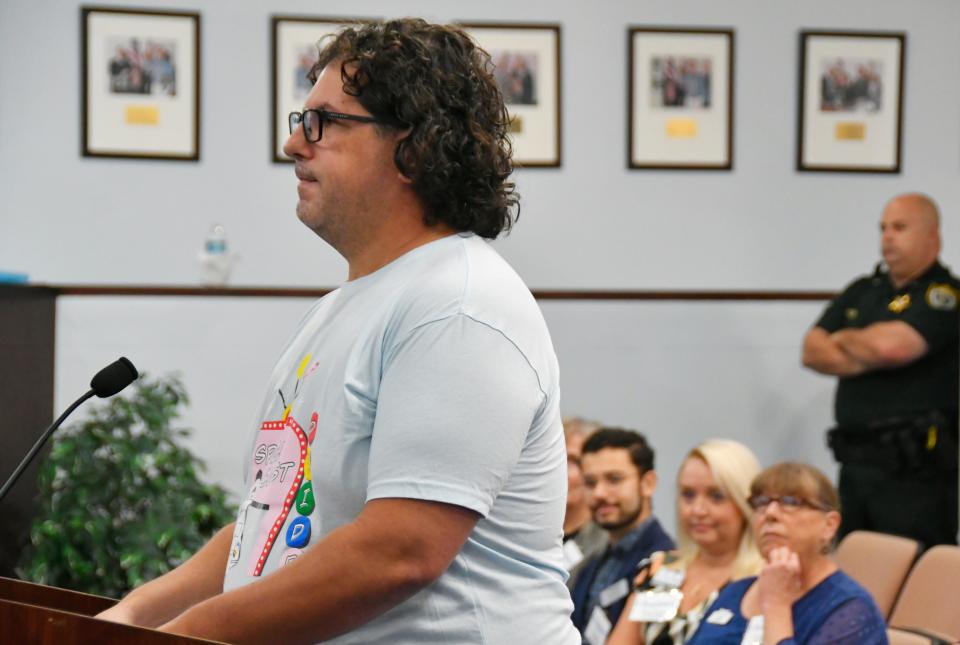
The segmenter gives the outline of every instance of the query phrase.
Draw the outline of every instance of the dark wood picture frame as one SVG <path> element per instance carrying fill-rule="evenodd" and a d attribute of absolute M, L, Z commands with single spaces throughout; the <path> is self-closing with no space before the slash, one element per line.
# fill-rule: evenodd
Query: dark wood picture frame
<path fill-rule="evenodd" d="M 901 170 L 903 107 L 906 50 L 906 32 L 829 31 L 817 30 L 802 30 L 799 35 L 799 74 L 796 169 L 801 172 L 827 172 L 899 174 Z M 807 140 L 810 97 L 807 92 L 812 79 L 808 78 L 808 67 L 811 39 L 828 39 L 832 38 L 864 40 L 864 44 L 881 40 L 898 45 L 897 60 L 894 65 L 896 97 L 892 104 L 886 100 L 878 99 L 881 105 L 885 104 L 895 106 L 896 114 L 887 116 L 887 127 L 892 129 L 886 138 L 893 150 L 887 150 L 891 160 L 888 164 L 867 164 L 854 162 L 812 163 L 806 157 L 812 147 Z M 850 131 L 863 137 L 867 128 L 862 126 L 863 122 L 852 121 L 848 125 L 854 126 L 860 123 L 860 128 L 853 127 Z M 835 137 L 841 139 L 839 121 L 836 125 Z M 889 91 L 883 87 L 883 92 Z"/>
<path fill-rule="evenodd" d="M 286 45 L 281 38 L 281 28 L 286 25 L 308 27 L 328 25 L 332 28 L 324 31 L 318 37 L 322 37 L 328 33 L 333 33 L 346 26 L 360 24 L 378 19 L 374 18 L 291 15 L 278 15 L 270 15 L 270 38 L 271 60 L 270 80 L 271 88 L 271 132 L 270 141 L 272 162 L 285 164 L 294 163 L 292 159 L 283 154 L 281 147 L 286 139 L 287 125 L 286 115 L 291 111 L 300 109 L 303 105 L 293 105 L 286 89 L 284 75 L 293 71 L 289 69 L 279 70 L 284 56 L 280 49 Z M 287 103 L 287 108 L 281 107 L 281 103 Z"/>
<path fill-rule="evenodd" d="M 734 28 L 706 27 L 670 27 L 645 25 L 627 27 L 628 48 L 627 85 L 627 168 L 641 170 L 694 170 L 729 171 L 733 169 L 734 150 L 735 32 Z M 726 96 L 720 104 L 727 114 L 708 119 L 705 129 L 709 133 L 722 128 L 722 141 L 710 147 L 714 157 L 720 152 L 719 159 L 711 160 L 702 155 L 700 159 L 695 159 L 695 152 L 681 149 L 693 146 L 676 146 L 674 150 L 664 150 L 661 159 L 639 159 L 634 153 L 642 135 L 638 127 L 638 111 L 640 107 L 636 97 L 641 85 L 638 81 L 639 69 L 635 67 L 637 37 L 644 34 L 655 36 L 699 36 L 725 39 L 725 49 L 726 65 L 710 68 L 713 74 L 720 72 L 726 75 L 723 90 Z M 665 130 L 669 131 L 671 122 L 684 121 L 698 128 L 695 115 L 685 116 L 680 115 L 665 122 Z M 667 114 L 646 117 L 662 126 Z M 716 80 L 711 78 L 708 82 L 712 94 Z M 659 107 L 660 112 L 666 108 Z"/>
<path fill-rule="evenodd" d="M 539 35 L 553 41 L 548 47 L 553 50 L 547 54 L 533 71 L 526 72 L 540 77 L 533 80 L 536 85 L 534 104 L 527 103 L 528 98 L 518 97 L 518 102 L 512 102 L 508 92 L 503 88 L 511 123 L 525 128 L 513 136 L 514 162 L 521 168 L 559 168 L 562 164 L 562 31 L 560 23 L 492 22 L 467 22 L 457 21 L 458 25 L 466 30 L 491 56 L 495 65 L 498 51 L 515 54 L 537 44 L 530 41 Z M 517 40 L 516 47 L 511 43 L 508 49 L 493 46 L 503 42 L 503 35 L 495 32 L 513 32 Z M 532 133 L 525 129 L 531 118 L 535 125 Z M 539 103 L 547 99 L 554 104 L 540 107 Z M 554 74 L 548 73 L 552 65 Z M 522 43 L 525 35 L 528 43 Z"/>
<path fill-rule="evenodd" d="M 81 78 L 81 156 L 88 157 L 189 161 L 200 161 L 201 124 L 201 15 L 197 12 L 182 12 L 108 6 L 85 6 L 80 6 Z M 161 30 L 164 22 L 188 20 L 190 24 L 186 45 L 192 50 L 192 60 L 182 60 L 183 51 L 176 54 L 174 70 L 190 70 L 193 82 L 183 82 L 183 74 L 175 71 L 173 97 L 185 87 L 192 92 L 179 101 L 167 101 L 159 108 L 158 104 L 137 106 L 132 104 L 149 102 L 150 81 L 140 87 L 148 88 L 147 92 L 129 90 L 117 91 L 110 80 L 111 90 L 98 92 L 90 84 L 103 80 L 106 87 L 107 76 L 113 72 L 106 69 L 107 57 L 92 59 L 89 55 L 91 43 L 91 18 L 99 16 L 156 19 Z M 167 149 L 163 146 L 137 145 L 129 142 L 130 129 L 124 135 L 124 124 L 119 122 L 119 110 L 124 107 L 127 126 L 132 120 L 139 126 L 167 127 L 169 120 L 175 123 L 165 132 L 157 132 L 154 139 L 183 142 L 179 149 Z M 95 119 L 110 111 L 115 112 L 116 119 L 111 123 L 92 123 L 90 119 Z M 175 124 L 184 120 L 181 113 L 187 109 L 188 132 Z M 132 41 L 144 37 L 142 33 L 124 35 Z M 109 127 L 118 125 L 118 131 L 111 134 L 105 132 Z M 129 98 L 107 97 L 107 94 L 123 94 Z M 96 63 L 105 63 L 103 68 L 92 68 Z M 139 115 L 140 123 L 130 115 Z"/>

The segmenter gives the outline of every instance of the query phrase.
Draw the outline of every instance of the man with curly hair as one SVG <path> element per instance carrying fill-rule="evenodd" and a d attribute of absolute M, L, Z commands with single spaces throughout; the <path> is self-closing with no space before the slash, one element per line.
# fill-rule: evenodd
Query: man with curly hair
<path fill-rule="evenodd" d="M 409 19 L 346 28 L 321 50 L 304 110 L 290 115 L 291 134 L 284 149 L 296 162 L 299 219 L 348 260 L 348 281 L 314 305 L 278 361 L 261 406 L 245 470 L 244 499 L 236 520 L 183 566 L 132 593 L 103 617 L 236 643 L 310 643 L 329 639 L 337 643 L 577 643 L 561 550 L 566 480 L 556 358 L 540 310 L 519 277 L 487 243 L 514 223 L 519 200 L 509 179 L 512 169 L 507 116 L 488 56 L 460 29 Z"/>

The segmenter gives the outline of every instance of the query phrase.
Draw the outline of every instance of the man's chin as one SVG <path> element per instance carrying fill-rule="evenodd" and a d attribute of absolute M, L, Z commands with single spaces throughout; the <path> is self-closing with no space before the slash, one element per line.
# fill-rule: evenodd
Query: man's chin
<path fill-rule="evenodd" d="M 626 527 L 632 524 L 636 519 L 636 517 L 630 518 L 625 518 L 621 516 L 614 519 L 607 519 L 602 521 L 598 520 L 595 520 L 600 527 L 608 531 L 615 531 Z"/>
<path fill-rule="evenodd" d="M 315 231 L 317 230 L 320 219 L 318 215 L 307 203 L 300 201 L 296 208 L 296 213 L 298 218 L 302 224 Z"/>

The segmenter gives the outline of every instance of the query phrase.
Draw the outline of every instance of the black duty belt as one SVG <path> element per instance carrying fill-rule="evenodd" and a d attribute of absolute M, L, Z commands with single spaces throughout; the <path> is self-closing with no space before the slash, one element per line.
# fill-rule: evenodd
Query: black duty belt
<path fill-rule="evenodd" d="M 881 419 L 862 426 L 840 425 L 827 431 L 827 443 L 838 462 L 845 464 L 866 464 L 881 467 L 895 473 L 940 472 L 956 470 L 958 465 L 958 432 L 956 412 L 947 412 L 936 410 L 909 416 Z"/>

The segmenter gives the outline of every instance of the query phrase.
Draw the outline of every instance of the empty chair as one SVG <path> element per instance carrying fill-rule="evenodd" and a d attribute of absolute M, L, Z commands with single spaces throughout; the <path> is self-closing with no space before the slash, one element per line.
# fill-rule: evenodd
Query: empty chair
<path fill-rule="evenodd" d="M 919 552 L 919 543 L 909 538 L 867 531 L 853 531 L 842 540 L 835 553 L 835 561 L 841 569 L 865 588 L 873 597 L 884 618 L 888 619 L 906 578 Z"/>
<path fill-rule="evenodd" d="M 957 593 L 960 588 L 960 547 L 941 545 L 932 548 L 921 557 L 908 576 L 900 596 L 895 605 L 889 620 L 892 634 L 898 629 L 927 634 L 942 641 L 953 642 L 960 640 L 960 612 L 957 605 Z"/>

